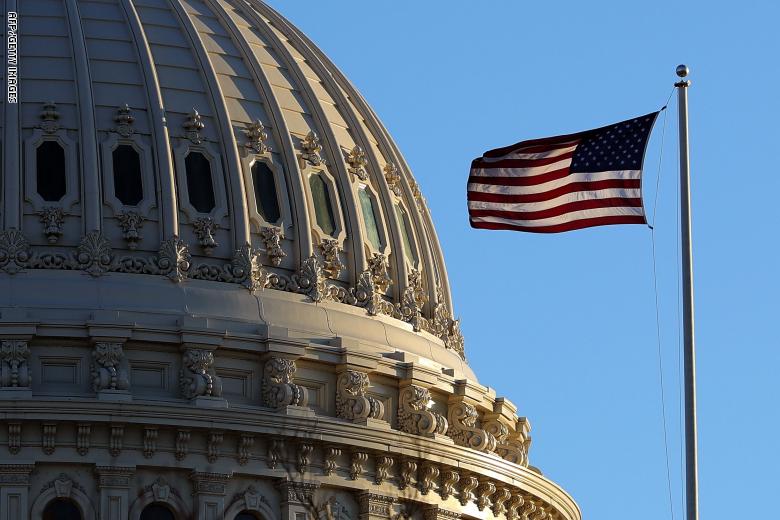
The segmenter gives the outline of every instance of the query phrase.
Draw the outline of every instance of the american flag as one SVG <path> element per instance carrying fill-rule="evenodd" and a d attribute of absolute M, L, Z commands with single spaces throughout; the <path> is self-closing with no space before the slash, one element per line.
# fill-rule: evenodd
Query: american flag
<path fill-rule="evenodd" d="M 471 226 L 475 228 L 512 230 L 543 233 L 552 233 L 610 224 L 646 224 L 641 195 L 641 173 L 645 150 L 651 130 L 659 112 L 649 114 L 600 128 L 572 134 L 526 141 L 486 152 L 472 162 L 468 185 L 468 204 Z"/>

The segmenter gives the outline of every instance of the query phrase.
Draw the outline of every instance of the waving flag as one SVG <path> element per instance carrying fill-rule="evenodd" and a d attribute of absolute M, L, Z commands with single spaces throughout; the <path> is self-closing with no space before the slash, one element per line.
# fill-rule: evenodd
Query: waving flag
<path fill-rule="evenodd" d="M 475 228 L 512 230 L 543 233 L 552 233 L 610 224 L 646 224 L 641 194 L 641 173 L 645 150 L 651 130 L 659 112 L 646 115 L 600 128 L 567 135 L 524 141 L 510 146 L 489 151 L 472 162 L 468 186 L 468 203 L 471 226 Z"/>

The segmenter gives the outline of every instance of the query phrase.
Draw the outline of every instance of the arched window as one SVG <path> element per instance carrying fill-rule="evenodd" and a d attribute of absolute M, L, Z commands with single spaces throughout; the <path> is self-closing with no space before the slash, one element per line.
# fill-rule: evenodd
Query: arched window
<path fill-rule="evenodd" d="M 135 206 L 139 204 L 143 198 L 143 189 L 141 167 L 139 154 L 136 149 L 129 145 L 120 145 L 112 152 L 114 183 L 114 190 L 116 198 L 125 205 L 130 206 Z"/>
<path fill-rule="evenodd" d="M 261 161 L 257 161 L 252 165 L 251 170 L 254 189 L 254 194 L 257 210 L 262 215 L 266 222 L 273 223 L 279 222 L 280 212 L 277 196 L 276 186 L 273 172 L 267 164 Z"/>
<path fill-rule="evenodd" d="M 402 235 L 403 247 L 406 258 L 409 262 L 414 263 L 417 261 L 416 251 L 412 244 L 412 235 L 409 226 L 408 218 L 406 212 L 400 205 L 396 205 L 395 208 L 396 218 Z"/>
<path fill-rule="evenodd" d="M 55 202 L 60 200 L 65 196 L 67 188 L 66 182 L 65 159 L 65 152 L 62 146 L 58 142 L 52 141 L 45 141 L 37 147 L 36 154 L 36 186 L 38 194 L 47 202 Z"/>
<path fill-rule="evenodd" d="M 328 187 L 326 181 L 318 174 L 310 176 L 309 181 L 314 205 L 316 221 L 320 228 L 326 233 L 331 236 L 335 236 L 336 230 L 336 223 L 333 209 Z"/>
<path fill-rule="evenodd" d="M 140 520 L 175 520 L 175 517 L 171 510 L 162 504 L 154 503 L 144 508 L 140 516 Z"/>
<path fill-rule="evenodd" d="M 255 514 L 248 511 L 242 511 L 242 512 L 235 516 L 233 520 L 259 520 L 259 517 L 255 515 Z"/>
<path fill-rule="evenodd" d="M 211 166 L 209 161 L 201 152 L 191 152 L 186 157 L 185 161 L 187 188 L 190 204 L 200 213 L 210 213 L 216 206 L 214 190 L 211 173 Z"/>
<path fill-rule="evenodd" d="M 49 503 L 44 510 L 42 517 L 42 520 L 81 520 L 82 516 L 78 506 L 70 500 L 63 498 L 56 498 Z"/>
<path fill-rule="evenodd" d="M 362 187 L 358 190 L 358 194 L 363 218 L 368 240 L 377 250 L 381 249 L 381 243 L 376 206 L 373 198 L 368 192 L 367 187 Z"/>

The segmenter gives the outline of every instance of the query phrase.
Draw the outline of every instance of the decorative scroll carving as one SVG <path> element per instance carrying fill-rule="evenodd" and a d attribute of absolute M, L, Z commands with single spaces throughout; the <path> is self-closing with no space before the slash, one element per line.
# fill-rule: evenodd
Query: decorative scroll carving
<path fill-rule="evenodd" d="M 117 112 L 113 119 L 117 125 L 114 130 L 118 134 L 125 138 L 129 138 L 134 132 L 133 124 L 135 119 L 135 117 L 131 115 L 131 108 L 126 104 L 117 109 Z"/>
<path fill-rule="evenodd" d="M 110 425 L 109 451 L 112 456 L 117 457 L 121 452 L 123 446 L 124 428 L 124 424 L 115 424 Z"/>
<path fill-rule="evenodd" d="M 219 246 L 213 236 L 218 226 L 211 217 L 199 217 L 192 221 L 194 232 L 204 252 L 207 256 L 211 256 L 215 248 Z"/>
<path fill-rule="evenodd" d="M 183 429 L 179 429 L 177 432 L 175 442 L 175 456 L 176 460 L 181 461 L 185 458 L 188 453 L 188 450 L 190 438 L 191 435 L 190 430 Z"/>
<path fill-rule="evenodd" d="M 225 267 L 225 272 L 222 277 L 223 281 L 241 284 L 250 291 L 254 291 L 263 287 L 265 276 L 260 262 L 258 258 L 258 254 L 250 245 L 246 244 L 236 250 L 230 265 Z"/>
<path fill-rule="evenodd" d="M 121 343 L 96 343 L 92 354 L 93 362 L 91 366 L 93 389 L 96 393 L 102 390 L 127 390 L 130 386 L 124 353 Z"/>
<path fill-rule="evenodd" d="M 186 131 L 184 136 L 194 144 L 202 144 L 203 138 L 200 132 L 205 128 L 205 124 L 202 120 L 202 116 L 195 109 L 188 115 L 187 120 L 182 124 Z"/>
<path fill-rule="evenodd" d="M 308 163 L 313 166 L 318 166 L 323 165 L 326 163 L 325 159 L 321 156 L 322 146 L 319 137 L 314 131 L 310 131 L 305 138 L 301 141 L 301 145 L 303 152 L 301 155 L 301 159 L 306 163 Z"/>
<path fill-rule="evenodd" d="M 466 475 L 460 478 L 460 502 L 462 506 L 466 506 L 471 501 L 475 499 L 474 490 L 479 486 L 479 481 L 474 475 Z"/>
<path fill-rule="evenodd" d="M 279 266 L 282 260 L 286 255 L 281 246 L 281 241 L 282 235 L 280 229 L 275 227 L 262 227 L 260 230 L 260 237 L 264 244 L 269 263 L 274 266 Z"/>
<path fill-rule="evenodd" d="M 351 455 L 350 470 L 350 480 L 357 480 L 359 476 L 363 473 L 364 465 L 368 459 L 368 453 L 361 451 L 354 450 Z"/>
<path fill-rule="evenodd" d="M 434 464 L 426 461 L 422 466 L 421 470 L 421 474 L 419 482 L 419 487 L 422 494 L 427 495 L 429 491 L 433 489 L 437 478 L 439 477 L 440 471 L 438 467 Z"/>
<path fill-rule="evenodd" d="M 376 467 L 375 478 L 375 483 L 378 485 L 382 484 L 388 477 L 391 467 L 393 466 L 394 460 L 392 457 L 385 455 L 378 455 L 375 460 Z"/>
<path fill-rule="evenodd" d="M 519 465 L 527 466 L 528 462 L 528 449 L 530 445 L 530 438 L 528 435 L 530 428 L 526 419 L 522 418 L 518 419 L 516 425 L 516 430 L 512 431 L 496 417 L 484 423 L 485 431 L 493 435 L 497 441 L 495 453 L 504 459 Z"/>
<path fill-rule="evenodd" d="M 142 237 L 139 232 L 143 225 L 144 217 L 135 211 L 128 211 L 124 212 L 116 213 L 116 218 L 123 232 L 123 237 L 127 244 L 130 250 L 135 250 Z"/>
<path fill-rule="evenodd" d="M 314 302 L 318 302 L 322 301 L 326 294 L 326 286 L 321 262 L 315 255 L 311 255 L 310 257 L 303 261 L 301 266 L 297 272 L 292 275 L 292 281 L 291 288 L 293 292 L 305 294 Z"/>
<path fill-rule="evenodd" d="M 55 101 L 50 101 L 44 104 L 43 112 L 40 112 L 40 118 L 42 121 L 38 126 L 47 134 L 55 134 L 60 129 L 60 125 L 58 121 L 60 117 Z"/>
<path fill-rule="evenodd" d="M 335 471 L 337 467 L 337 459 L 341 454 L 341 448 L 332 445 L 325 447 L 324 468 L 324 474 L 328 476 L 332 475 Z"/>
<path fill-rule="evenodd" d="M 44 232 L 50 244 L 56 244 L 62 234 L 62 227 L 64 223 L 64 214 L 62 208 L 50 206 L 51 207 L 45 207 L 40 211 L 38 213 L 40 220 L 44 227 Z"/>
<path fill-rule="evenodd" d="M 96 277 L 100 276 L 109 271 L 114 267 L 114 256 L 109 242 L 100 231 L 92 231 L 83 237 L 78 247 L 74 260 L 74 267 L 85 271 L 89 274 Z"/>
<path fill-rule="evenodd" d="M 148 459 L 153 457 L 157 449 L 158 427 L 150 427 L 148 426 L 144 428 L 143 449 L 143 453 L 144 457 Z"/>
<path fill-rule="evenodd" d="M 401 319 L 412 324 L 414 331 L 420 331 L 422 328 L 422 309 L 426 301 L 426 294 L 422 284 L 422 278 L 421 274 L 417 269 L 412 269 L 408 276 L 408 283 L 402 294 L 401 303 L 397 304 L 397 311 Z"/>
<path fill-rule="evenodd" d="M 436 434 L 444 434 L 447 430 L 447 420 L 440 414 L 430 409 L 432 400 L 429 390 L 416 385 L 409 385 L 401 390 L 399 395 L 398 416 L 399 429 L 404 432 L 418 435 L 429 436 Z"/>
<path fill-rule="evenodd" d="M 387 163 L 383 169 L 386 182 L 391 190 L 396 196 L 401 197 L 403 194 L 401 183 L 401 176 L 397 167 L 394 163 Z"/>
<path fill-rule="evenodd" d="M 491 434 L 476 426 L 478 417 L 478 413 L 474 406 L 462 401 L 450 404 L 448 416 L 449 420 L 449 428 L 446 434 L 454 440 L 456 444 L 485 452 L 494 451 L 496 447 L 496 438 Z"/>
<path fill-rule="evenodd" d="M 283 446 L 283 442 L 279 439 L 271 439 L 268 444 L 267 457 L 267 466 L 271 469 L 276 469 L 278 461 L 281 458 Z"/>
<path fill-rule="evenodd" d="M 525 504 L 525 499 L 519 491 L 515 491 L 509 500 L 506 505 L 506 513 L 505 513 L 507 520 L 517 520 L 519 516 L 519 509 Z"/>
<path fill-rule="evenodd" d="M 389 302 L 385 301 L 382 295 L 386 293 L 392 281 L 389 275 L 388 270 L 386 257 L 379 253 L 374 253 L 372 257 L 368 260 L 368 269 L 359 275 L 357 286 L 352 290 L 355 300 L 354 304 L 366 308 L 369 315 L 375 315 L 382 313 L 390 315 L 394 315 L 394 308 Z"/>
<path fill-rule="evenodd" d="M 11 454 L 15 455 L 19 453 L 21 446 L 21 433 L 22 427 L 21 423 L 8 423 L 8 449 Z"/>
<path fill-rule="evenodd" d="M 192 398 L 200 396 L 213 397 L 220 397 L 222 394 L 222 385 L 221 378 L 217 376 L 214 367 L 214 357 L 213 352 L 203 349 L 199 349 L 187 348 L 182 355 L 182 367 L 180 371 L 180 386 L 181 394 L 186 398 Z"/>
<path fill-rule="evenodd" d="M 299 442 L 297 448 L 297 461 L 296 468 L 298 472 L 302 474 L 306 473 L 311 462 L 310 457 L 314 447 L 312 443 L 308 442 Z"/>
<path fill-rule="evenodd" d="M 239 438 L 237 450 L 238 454 L 238 461 L 240 465 L 246 465 L 248 462 L 251 455 L 251 451 L 255 441 L 255 436 L 251 434 L 246 433 L 242 433 Z"/>
<path fill-rule="evenodd" d="M 263 400 L 266 406 L 273 408 L 278 408 L 286 406 L 306 406 L 308 397 L 306 388 L 293 382 L 293 377 L 296 370 L 296 365 L 294 360 L 282 358 L 269 358 L 265 364 L 264 371 Z"/>
<path fill-rule="evenodd" d="M 476 502 L 477 506 L 480 511 L 491 505 L 490 497 L 495 493 L 496 487 L 494 483 L 488 480 L 482 480 L 476 490 Z"/>
<path fill-rule="evenodd" d="M 460 328 L 460 321 L 452 318 L 445 300 L 442 286 L 437 286 L 437 302 L 434 311 L 433 321 L 430 331 L 442 339 L 446 347 L 457 352 L 461 358 L 465 360 L 464 340 Z"/>
<path fill-rule="evenodd" d="M 368 163 L 365 153 L 359 145 L 355 145 L 352 150 L 347 153 L 345 158 L 348 165 L 348 172 L 363 181 L 367 181 L 369 176 L 366 167 Z"/>
<path fill-rule="evenodd" d="M 29 364 L 30 352 L 27 341 L 21 340 L 2 340 L 0 343 L 0 387 L 11 388 L 29 388 L 31 384 L 32 374 Z"/>
<path fill-rule="evenodd" d="M 159 269 L 159 274 L 166 276 L 173 281 L 178 283 L 185 279 L 191 266 L 191 256 L 185 242 L 181 240 L 175 235 L 161 243 L 160 249 L 158 255 L 157 266 Z"/>
<path fill-rule="evenodd" d="M 262 122 L 258 119 L 249 124 L 247 128 L 244 132 L 247 138 L 247 142 L 243 145 L 257 155 L 263 155 L 272 151 L 271 147 L 267 145 L 268 135 Z"/>
<path fill-rule="evenodd" d="M 441 473 L 441 485 L 439 491 L 440 496 L 444 500 L 455 493 L 456 486 L 460 479 L 459 473 L 454 468 L 445 468 Z"/>
<path fill-rule="evenodd" d="M 497 489 L 491 498 L 493 503 L 492 510 L 493 514 L 497 517 L 505 513 L 507 509 L 504 504 L 511 498 L 511 492 L 506 487 L 502 486 L 497 488 Z"/>
<path fill-rule="evenodd" d="M 535 520 L 536 516 L 540 511 L 540 509 L 533 500 L 525 500 L 523 506 L 518 510 L 521 520 Z"/>
<path fill-rule="evenodd" d="M 370 384 L 368 375 L 360 371 L 348 370 L 339 374 L 337 382 L 336 407 L 337 416 L 344 419 L 355 421 L 369 418 L 376 419 L 384 419 L 384 406 L 378 399 L 365 395 Z"/>
<path fill-rule="evenodd" d="M 331 239 L 323 239 L 318 246 L 323 258 L 323 271 L 331 278 L 337 278 L 344 267 L 339 258 L 340 251 L 338 241 Z"/>
<path fill-rule="evenodd" d="M 56 448 L 56 441 L 57 423 L 43 423 L 42 426 L 42 448 L 43 452 L 47 455 L 53 454 Z"/>
<path fill-rule="evenodd" d="M 89 423 L 79 423 L 77 426 L 76 449 L 80 456 L 87 456 L 90 446 L 90 444 L 92 425 Z"/>
<path fill-rule="evenodd" d="M 407 458 L 404 458 L 401 463 L 399 481 L 399 489 L 403 490 L 414 485 L 417 473 L 417 464 L 415 460 Z"/>
<path fill-rule="evenodd" d="M 12 275 L 29 266 L 32 255 L 29 243 L 21 231 L 11 229 L 0 232 L 0 270 Z"/>
<path fill-rule="evenodd" d="M 223 441 L 224 435 L 222 431 L 209 431 L 207 439 L 207 458 L 208 462 L 213 464 L 218 460 L 220 453 L 220 446 Z"/>

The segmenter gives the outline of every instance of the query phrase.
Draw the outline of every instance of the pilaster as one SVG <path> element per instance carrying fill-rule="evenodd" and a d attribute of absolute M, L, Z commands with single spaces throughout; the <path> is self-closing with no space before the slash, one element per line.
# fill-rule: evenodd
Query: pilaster
<path fill-rule="evenodd" d="M 313 482 L 295 482 L 287 480 L 281 480 L 277 486 L 280 492 L 281 520 L 307 520 L 313 516 L 317 516 L 314 512 L 315 508 L 313 498 L 314 493 L 320 484 Z"/>
<path fill-rule="evenodd" d="M 225 504 L 225 495 L 227 482 L 233 475 L 229 474 L 193 471 L 190 476 L 193 483 L 193 491 L 195 506 L 195 520 L 222 520 L 224 516 Z"/>
<path fill-rule="evenodd" d="M 98 487 L 100 495 L 100 516 L 101 520 L 123 520 L 128 518 L 130 497 L 130 485 L 135 473 L 135 467 L 105 466 L 96 466 L 95 471 L 98 482 Z"/>
<path fill-rule="evenodd" d="M 358 499 L 360 510 L 359 520 L 386 520 L 390 518 L 392 505 L 395 501 L 394 497 L 387 496 L 368 492 L 363 492 L 358 495 Z"/>
<path fill-rule="evenodd" d="M 30 464 L 18 464 L 16 465 L 0 465 L 0 520 L 16 520 L 28 517 L 29 513 L 29 499 L 30 473 L 34 470 L 34 465 Z"/>

